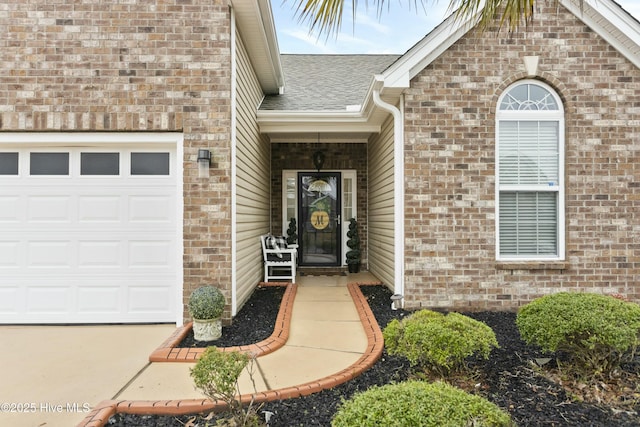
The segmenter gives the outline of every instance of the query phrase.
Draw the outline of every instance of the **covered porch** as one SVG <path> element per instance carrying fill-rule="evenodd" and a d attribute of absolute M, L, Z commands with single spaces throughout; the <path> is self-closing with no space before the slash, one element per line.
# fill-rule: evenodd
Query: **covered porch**
<path fill-rule="evenodd" d="M 398 93 L 381 95 L 372 93 L 372 77 L 398 58 L 392 55 L 375 55 L 357 58 L 333 56 L 281 55 L 286 87 L 280 94 L 247 99 L 247 104 L 238 106 L 238 129 L 234 161 L 234 227 L 233 233 L 234 255 L 233 314 L 242 305 L 255 285 L 263 279 L 259 237 L 267 233 L 286 236 L 292 217 L 296 220 L 301 272 L 306 269 L 329 268 L 339 272 L 346 270 L 347 234 L 350 217 L 357 219 L 361 249 L 361 270 L 370 272 L 397 294 L 402 285 L 404 224 L 402 189 L 403 162 L 397 119 L 386 107 L 392 104 L 399 108 Z M 326 192 L 309 191 L 318 179 L 331 185 Z M 334 71 L 332 73 L 312 74 L 319 69 Z M 319 217 L 316 211 L 326 212 L 327 216 Z M 251 80 L 249 75 L 239 81 Z"/>

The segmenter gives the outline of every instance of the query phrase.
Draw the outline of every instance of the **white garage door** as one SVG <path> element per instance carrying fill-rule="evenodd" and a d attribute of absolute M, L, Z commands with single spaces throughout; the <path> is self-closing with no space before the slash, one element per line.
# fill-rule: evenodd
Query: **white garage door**
<path fill-rule="evenodd" d="M 0 323 L 86 323 L 175 322 L 179 264 L 176 148 L 175 144 L 130 146 L 123 145 L 53 146 L 0 145 Z"/>

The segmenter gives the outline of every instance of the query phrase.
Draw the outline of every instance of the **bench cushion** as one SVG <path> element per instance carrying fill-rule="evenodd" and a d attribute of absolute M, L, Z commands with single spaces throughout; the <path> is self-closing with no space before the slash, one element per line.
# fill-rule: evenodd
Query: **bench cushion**
<path fill-rule="evenodd" d="M 267 250 L 272 250 L 279 251 L 287 249 L 287 244 L 285 236 L 267 236 L 265 240 L 265 246 Z M 283 254 L 279 253 L 274 254 L 279 258 L 283 258 Z M 268 254 L 268 258 L 266 259 L 270 260 L 269 257 L 273 256 L 272 254 Z"/>

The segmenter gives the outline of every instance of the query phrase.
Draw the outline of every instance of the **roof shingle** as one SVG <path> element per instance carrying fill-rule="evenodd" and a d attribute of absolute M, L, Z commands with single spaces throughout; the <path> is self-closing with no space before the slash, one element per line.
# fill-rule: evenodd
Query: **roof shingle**
<path fill-rule="evenodd" d="M 259 110 L 294 111 L 343 111 L 349 106 L 362 104 L 374 74 L 379 74 L 400 57 L 399 55 L 297 55 L 283 54 L 281 58 L 285 79 L 285 87 L 284 94 L 266 96 Z"/>

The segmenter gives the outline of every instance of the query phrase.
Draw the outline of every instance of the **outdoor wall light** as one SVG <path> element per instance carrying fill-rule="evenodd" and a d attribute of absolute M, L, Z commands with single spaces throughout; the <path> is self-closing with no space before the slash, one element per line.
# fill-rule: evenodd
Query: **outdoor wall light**
<path fill-rule="evenodd" d="M 198 168 L 198 174 L 199 178 L 207 178 L 209 175 L 209 170 L 211 162 L 211 151 L 204 149 L 199 149 L 197 158 Z"/>
<path fill-rule="evenodd" d="M 312 160 L 318 172 L 320 172 L 320 170 L 323 166 L 325 159 L 325 154 L 321 151 L 315 151 L 312 156 Z"/>

